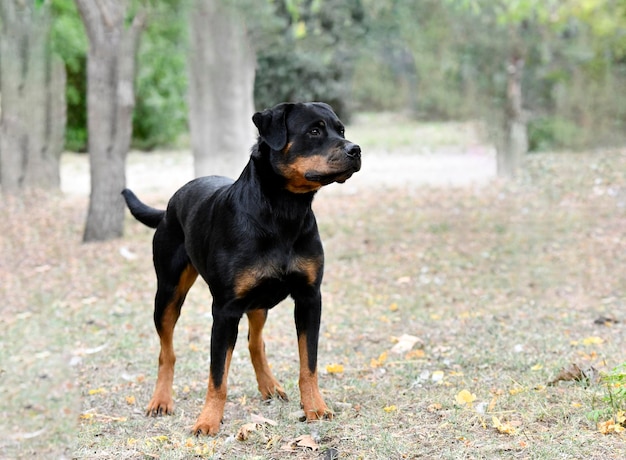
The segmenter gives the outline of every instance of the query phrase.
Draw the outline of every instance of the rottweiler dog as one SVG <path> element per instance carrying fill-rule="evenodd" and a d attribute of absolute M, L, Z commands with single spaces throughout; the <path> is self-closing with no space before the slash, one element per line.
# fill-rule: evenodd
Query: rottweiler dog
<path fill-rule="evenodd" d="M 147 407 L 147 415 L 171 414 L 173 410 L 172 387 L 175 362 L 173 334 L 185 297 L 199 274 L 208 284 L 213 299 L 209 378 L 205 404 L 192 430 L 196 434 L 217 434 L 222 419 L 227 395 L 227 377 L 241 317 L 246 313 L 249 323 L 248 346 L 259 389 L 264 399 L 275 397 L 287 399 L 284 389 L 273 375 L 267 362 L 262 332 L 269 310 L 288 296 L 293 298 L 295 305 L 295 320 L 300 362 L 299 385 L 302 406 L 308 421 L 333 417 L 318 388 L 317 363 L 318 342 L 322 305 L 320 287 L 323 273 L 324 255 L 315 217 L 311 205 L 315 194 L 322 186 L 335 182 L 343 183 L 361 168 L 361 148 L 345 139 L 343 125 L 330 106 L 324 103 L 307 103 L 284 103 L 255 114 L 252 119 L 259 132 L 257 143 L 252 147 L 249 161 L 237 181 L 218 176 L 201 177 L 186 184 L 171 197 L 166 210 L 159 210 L 142 203 L 131 190 L 125 189 L 122 193 L 132 215 L 143 224 L 156 229 L 153 241 L 153 257 L 157 280 L 154 321 L 160 340 L 158 375 L 153 396 Z"/>

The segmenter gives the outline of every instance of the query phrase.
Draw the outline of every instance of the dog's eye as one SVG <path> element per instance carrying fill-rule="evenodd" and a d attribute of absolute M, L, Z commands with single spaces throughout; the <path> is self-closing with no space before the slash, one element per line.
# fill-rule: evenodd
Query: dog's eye
<path fill-rule="evenodd" d="M 314 128 L 310 130 L 309 133 L 312 136 L 317 136 L 321 135 L 321 130 L 318 128 Z"/>
<path fill-rule="evenodd" d="M 343 137 L 345 134 L 345 129 L 342 127 L 340 127 L 338 131 L 339 135 Z"/>

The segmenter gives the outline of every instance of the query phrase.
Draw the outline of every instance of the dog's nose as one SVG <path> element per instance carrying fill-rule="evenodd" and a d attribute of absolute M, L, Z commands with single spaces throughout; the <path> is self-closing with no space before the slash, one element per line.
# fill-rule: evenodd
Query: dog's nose
<path fill-rule="evenodd" d="M 347 156 L 351 158 L 360 158 L 361 154 L 361 150 L 360 146 L 355 144 L 350 143 L 346 145 L 345 150 Z"/>

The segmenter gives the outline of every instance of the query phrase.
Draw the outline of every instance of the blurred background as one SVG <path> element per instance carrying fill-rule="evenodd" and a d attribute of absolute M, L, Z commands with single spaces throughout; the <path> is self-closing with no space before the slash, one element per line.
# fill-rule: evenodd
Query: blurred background
<path fill-rule="evenodd" d="M 528 152 L 563 150 L 588 150 L 623 145 L 626 139 L 626 0 L 199 0 L 1 0 L 1 82 L 0 183 L 4 192 L 18 192 L 29 187 L 59 188 L 59 158 L 63 151 L 90 152 L 92 192 L 85 240 L 120 236 L 123 208 L 118 191 L 125 186 L 125 161 L 128 150 L 192 149 L 195 176 L 239 170 L 255 137 L 250 114 L 283 101 L 321 100 L 330 103 L 344 121 L 351 122 L 360 114 L 393 113 L 417 122 L 477 122 L 496 152 L 497 174 L 514 178 Z M 117 215 L 108 229 L 107 216 Z"/>
<path fill-rule="evenodd" d="M 524 58 L 523 107 L 529 111 L 529 146 L 532 151 L 560 148 L 579 149 L 625 142 L 626 108 L 623 97 L 626 86 L 626 2 L 617 0 L 499 1 L 385 0 L 278 0 L 258 2 L 231 1 L 242 6 L 241 28 L 245 28 L 255 53 L 254 104 L 258 110 L 282 101 L 327 100 L 343 118 L 348 118 L 356 111 L 403 111 L 423 120 L 500 119 L 506 100 L 507 69 L 511 59 Z M 189 81 L 190 17 L 209 0 L 144 2 L 150 12 L 137 54 L 136 105 L 133 120 L 133 147 L 147 149 L 172 145 L 187 137 L 189 117 L 187 99 Z M 79 151 L 87 148 L 86 98 L 87 36 L 72 0 L 52 1 L 53 22 L 50 37 L 52 49 L 63 59 L 67 75 L 68 121 L 66 135 L 66 149 Z"/>

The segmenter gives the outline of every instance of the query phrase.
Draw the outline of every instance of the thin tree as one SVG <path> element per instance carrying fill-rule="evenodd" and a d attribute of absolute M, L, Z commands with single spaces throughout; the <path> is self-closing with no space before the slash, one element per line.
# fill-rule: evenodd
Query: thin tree
<path fill-rule="evenodd" d="M 89 42 L 87 73 L 88 85 L 87 97 L 88 117 L 88 147 L 90 163 L 91 191 L 88 214 L 83 238 L 85 242 L 112 239 L 122 235 L 124 216 L 124 204 L 120 193 L 126 183 L 125 164 L 132 133 L 132 115 L 135 103 L 134 84 L 137 51 L 141 34 L 145 26 L 146 10 L 140 9 L 129 22 L 129 2 L 125 0 L 75 0 L 86 30 Z"/>
<path fill-rule="evenodd" d="M 50 1 L 38 1 L 0 0 L 0 16 L 2 23 L 0 30 L 0 55 L 2 59 L 0 70 L 1 115 L 0 122 L 0 183 L 5 193 L 19 193 L 28 188 L 58 189 L 60 185 L 60 157 L 64 143 L 66 113 L 65 94 L 65 69 L 62 60 L 52 54 L 48 45 L 51 25 Z"/>

